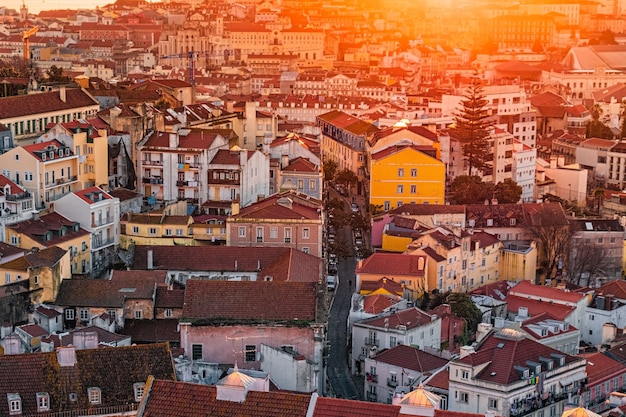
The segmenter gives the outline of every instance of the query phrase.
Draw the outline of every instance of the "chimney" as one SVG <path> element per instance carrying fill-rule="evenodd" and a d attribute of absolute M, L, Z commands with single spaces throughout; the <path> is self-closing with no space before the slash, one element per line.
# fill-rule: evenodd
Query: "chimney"
<path fill-rule="evenodd" d="M 153 251 L 152 249 L 148 249 L 147 252 L 147 268 L 148 270 L 152 270 L 154 268 L 153 261 Z"/>
<path fill-rule="evenodd" d="M 557 167 L 557 157 L 555 156 L 551 156 L 550 159 L 550 168 L 552 169 L 556 169 Z"/>
<path fill-rule="evenodd" d="M 289 165 L 289 155 L 282 155 L 281 158 L 281 169 L 283 169 Z"/>
<path fill-rule="evenodd" d="M 463 358 L 472 354 L 476 352 L 472 346 L 469 346 L 465 345 L 467 346 L 462 346 L 460 349 L 460 358 Z"/>
<path fill-rule="evenodd" d="M 66 101 L 66 87 L 64 86 L 60 86 L 59 92 L 60 100 L 65 103 Z"/>
<path fill-rule="evenodd" d="M 240 211 L 240 205 L 239 201 L 235 200 L 234 199 L 231 203 L 231 216 L 238 215 Z"/>
<path fill-rule="evenodd" d="M 240 166 L 243 167 L 246 165 L 247 159 L 247 155 L 248 151 L 244 149 L 243 149 L 239 151 L 240 153 Z"/>
<path fill-rule="evenodd" d="M 172 148 L 177 148 L 178 146 L 178 134 L 176 133 L 169 133 L 169 147 Z"/>

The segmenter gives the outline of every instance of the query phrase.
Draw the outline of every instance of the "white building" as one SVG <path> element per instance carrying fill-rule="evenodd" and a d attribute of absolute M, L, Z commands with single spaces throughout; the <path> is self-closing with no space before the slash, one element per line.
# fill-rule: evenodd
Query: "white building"
<path fill-rule="evenodd" d="M 17 223 L 21 221 L 31 219 L 35 211 L 33 194 L 29 192 L 0 173 L 0 242 L 6 242 L 5 226 Z"/>
<path fill-rule="evenodd" d="M 562 352 L 527 338 L 520 332 L 510 329 L 504 329 L 489 335 L 479 343 L 476 349 L 468 346 L 463 348 L 460 359 L 451 361 L 449 373 L 449 410 L 474 413 L 485 410 L 499 416 L 512 417 L 524 415 L 532 417 L 561 415 L 566 405 L 578 403 L 578 392 L 581 382 L 586 378 L 586 360 Z"/>
<path fill-rule="evenodd" d="M 439 350 L 441 341 L 441 319 L 435 315 L 430 315 L 415 307 L 408 309 L 389 313 L 354 323 L 352 327 L 352 373 L 362 373 L 366 372 L 364 361 L 370 356 L 371 352 L 392 348 L 398 345 L 409 345 L 423 350 L 430 349 Z"/>
<path fill-rule="evenodd" d="M 78 222 L 91 234 L 90 246 L 92 266 L 89 268 L 92 274 L 97 275 L 102 272 L 116 260 L 116 250 L 119 245 L 119 234 L 120 204 L 119 199 L 113 197 L 98 187 L 92 187 L 68 194 L 56 201 L 53 209 L 65 217 Z"/>

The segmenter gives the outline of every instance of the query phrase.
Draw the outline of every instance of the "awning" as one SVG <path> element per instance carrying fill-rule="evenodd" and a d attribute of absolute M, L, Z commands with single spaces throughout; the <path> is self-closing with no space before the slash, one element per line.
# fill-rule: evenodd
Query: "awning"
<path fill-rule="evenodd" d="M 559 382 L 562 387 L 565 387 L 570 385 L 577 381 L 583 380 L 586 377 L 585 372 L 579 372 L 577 373 L 560 379 Z"/>

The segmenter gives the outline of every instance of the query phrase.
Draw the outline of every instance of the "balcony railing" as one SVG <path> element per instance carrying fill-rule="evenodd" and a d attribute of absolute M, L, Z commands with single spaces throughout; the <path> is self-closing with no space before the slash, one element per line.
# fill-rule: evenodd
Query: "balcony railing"
<path fill-rule="evenodd" d="M 544 399 L 536 395 L 532 397 L 516 402 L 510 407 L 510 416 L 518 417 L 533 413 L 535 411 L 568 398 L 568 391 L 563 391 L 559 393 L 549 393 L 548 397 Z M 572 395 L 572 402 L 577 403 L 576 395 Z M 572 392 L 576 392 L 574 389 Z"/>
<path fill-rule="evenodd" d="M 95 218 L 92 222 L 92 227 L 99 227 L 113 222 L 113 217 L 111 216 L 105 216 L 107 217 L 96 219 Z"/>
<path fill-rule="evenodd" d="M 157 166 L 162 166 L 163 163 L 162 160 L 143 160 L 141 165 L 148 166 L 152 165 Z"/>
<path fill-rule="evenodd" d="M 368 346 L 379 346 L 379 339 L 370 337 L 365 337 L 365 345 Z"/>
<path fill-rule="evenodd" d="M 55 179 L 54 181 L 50 181 L 46 182 L 45 187 L 49 188 L 61 185 L 72 182 L 77 181 L 77 176 L 69 176 L 71 177 Z"/>
<path fill-rule="evenodd" d="M 6 198 L 7 201 L 17 201 L 25 199 L 28 199 L 32 197 L 32 194 L 29 192 L 22 192 L 24 193 L 13 194 L 7 195 Z"/>
<path fill-rule="evenodd" d="M 393 378 L 387 378 L 387 386 L 393 388 L 397 387 L 398 386 L 398 382 L 397 379 Z"/>
<path fill-rule="evenodd" d="M 143 177 L 142 179 L 142 183 L 147 184 L 163 184 L 163 178 L 149 177 Z"/>
<path fill-rule="evenodd" d="M 114 239 L 113 238 L 109 238 L 107 239 L 93 239 L 92 242 L 92 250 L 98 249 L 112 244 L 114 243 Z"/>
<path fill-rule="evenodd" d="M 366 397 L 367 401 L 373 402 L 377 402 L 377 394 L 373 392 L 367 391 L 367 393 Z"/>

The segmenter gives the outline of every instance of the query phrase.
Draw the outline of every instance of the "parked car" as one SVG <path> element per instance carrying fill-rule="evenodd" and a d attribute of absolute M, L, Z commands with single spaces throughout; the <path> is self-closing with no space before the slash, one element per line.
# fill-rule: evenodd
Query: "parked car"
<path fill-rule="evenodd" d="M 336 274 L 337 272 L 337 264 L 332 262 L 331 261 L 328 265 L 328 273 L 331 274 Z"/>
<path fill-rule="evenodd" d="M 355 213 L 359 212 L 359 208 L 358 204 L 354 203 L 353 202 L 351 206 L 351 210 L 354 214 Z"/>
<path fill-rule="evenodd" d="M 355 245 L 360 246 L 364 245 L 363 244 L 363 242 L 362 237 L 356 237 L 355 240 Z"/>
<path fill-rule="evenodd" d="M 327 289 L 330 291 L 331 291 L 335 290 L 337 283 L 337 276 L 335 275 L 328 275 L 326 278 L 327 285 Z"/>

